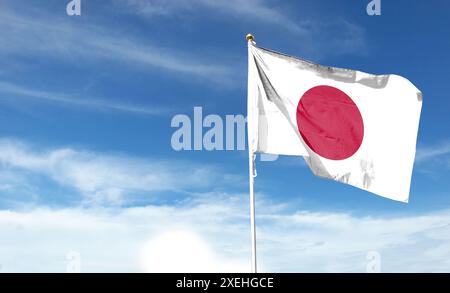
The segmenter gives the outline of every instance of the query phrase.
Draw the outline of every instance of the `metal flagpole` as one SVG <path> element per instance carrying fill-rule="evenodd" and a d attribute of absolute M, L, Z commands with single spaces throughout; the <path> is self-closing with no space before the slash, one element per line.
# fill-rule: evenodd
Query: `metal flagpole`
<path fill-rule="evenodd" d="M 252 273 L 257 273 L 257 267 L 256 246 L 256 233 L 255 210 L 255 206 L 254 183 L 254 163 L 255 155 L 250 145 L 249 146 L 249 182 L 250 204 L 250 211 L 251 233 L 251 243 L 252 269 Z M 246 38 L 248 42 L 253 42 L 254 38 L 252 34 L 247 34 Z"/>
<path fill-rule="evenodd" d="M 256 232 L 255 211 L 255 207 L 254 184 L 254 155 L 252 151 L 250 151 L 249 154 L 249 181 L 250 203 L 250 213 L 251 229 L 252 261 L 252 273 L 257 273 L 257 269 L 256 248 Z"/>

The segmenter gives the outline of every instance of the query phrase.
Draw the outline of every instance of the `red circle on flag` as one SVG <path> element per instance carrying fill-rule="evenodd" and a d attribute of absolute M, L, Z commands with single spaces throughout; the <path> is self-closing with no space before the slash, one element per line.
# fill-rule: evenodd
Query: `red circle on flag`
<path fill-rule="evenodd" d="M 323 157 L 332 160 L 343 160 L 348 158 L 355 154 L 362 144 L 364 133 L 364 125 L 362 116 L 357 106 L 351 98 L 344 92 L 334 87 L 328 86 L 317 86 L 307 91 L 300 99 L 297 109 L 297 125 L 300 133 L 305 142 L 314 152 Z"/>

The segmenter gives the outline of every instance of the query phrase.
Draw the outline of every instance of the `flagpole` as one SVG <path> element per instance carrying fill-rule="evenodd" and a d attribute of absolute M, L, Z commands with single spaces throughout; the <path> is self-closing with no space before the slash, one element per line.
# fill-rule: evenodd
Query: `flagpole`
<path fill-rule="evenodd" d="M 251 233 L 251 242 L 252 248 L 251 252 L 252 260 L 252 273 L 257 273 L 257 269 L 256 248 L 256 230 L 255 211 L 255 207 L 254 184 L 254 156 L 255 156 L 251 150 L 249 153 L 249 181 L 250 203 L 250 211 Z"/>
<path fill-rule="evenodd" d="M 257 265 L 256 244 L 256 231 L 255 210 L 255 206 L 254 183 L 254 179 L 255 175 L 254 165 L 255 155 L 250 145 L 249 146 L 249 183 L 250 205 L 250 213 L 251 235 L 251 247 L 252 273 L 257 273 Z M 246 38 L 248 42 L 253 42 L 254 38 L 252 34 L 247 34 Z"/>

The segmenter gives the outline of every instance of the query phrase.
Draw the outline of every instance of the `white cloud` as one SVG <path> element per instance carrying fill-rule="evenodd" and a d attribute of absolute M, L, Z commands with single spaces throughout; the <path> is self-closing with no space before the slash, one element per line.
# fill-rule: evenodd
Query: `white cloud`
<path fill-rule="evenodd" d="M 48 58 L 59 58 L 67 62 L 78 63 L 89 61 L 93 62 L 101 60 L 118 64 L 125 64 L 134 68 L 150 68 L 184 75 L 192 79 L 198 78 L 222 84 L 231 84 L 232 71 L 227 64 L 217 62 L 217 58 L 209 58 L 200 53 L 185 52 L 176 48 L 169 48 L 152 44 L 144 39 L 139 39 L 119 33 L 115 30 L 110 29 L 106 26 L 102 27 L 83 22 L 74 24 L 68 17 L 63 18 L 51 15 L 37 13 L 28 15 L 15 13 L 5 5 L 0 8 L 0 37 L 2 41 L 0 45 L 0 53 L 9 58 L 13 56 L 44 56 Z"/>
<path fill-rule="evenodd" d="M 450 142 L 446 142 L 432 146 L 424 147 L 418 149 L 416 156 L 416 161 L 420 163 L 446 156 L 450 154 Z"/>
<path fill-rule="evenodd" d="M 52 210 L 39 208 L 20 212 L 0 211 L 0 231 L 2 238 L 0 245 L 0 263 L 4 271 L 41 271 L 64 272 L 67 265 L 66 255 L 70 250 L 81 253 L 82 271 L 150 271 L 217 272 L 246 271 L 250 269 L 250 236 L 248 216 L 248 202 L 246 194 L 233 196 L 224 194 L 211 193 L 191 200 L 176 206 L 152 206 L 114 210 L 97 208 Z M 365 272 L 367 264 L 366 256 L 369 251 L 378 251 L 381 256 L 381 271 L 386 272 L 450 272 L 450 213 L 446 211 L 414 216 L 390 217 L 383 216 L 371 217 L 356 217 L 348 214 L 300 211 L 291 213 L 283 209 L 272 209 L 266 197 L 258 195 L 257 212 L 258 236 L 258 258 L 261 272 Z"/>
<path fill-rule="evenodd" d="M 162 115 L 169 112 L 168 110 L 156 107 L 149 108 L 144 106 L 139 106 L 116 102 L 116 101 L 102 99 L 89 97 L 77 97 L 69 96 L 65 94 L 45 91 L 40 91 L 23 87 L 10 83 L 0 81 L 0 93 L 5 93 L 4 99 L 7 99 L 11 102 L 18 103 L 17 96 L 43 101 L 45 101 L 72 106 L 76 106 L 96 110 L 114 111 L 128 113 L 156 116 Z"/>
<path fill-rule="evenodd" d="M 115 3 L 127 6 L 138 14 L 149 16 L 171 16 L 175 14 L 183 14 L 187 11 L 192 12 L 202 8 L 207 9 L 211 12 L 218 14 L 224 14 L 228 16 L 232 16 L 241 20 L 246 19 L 255 20 L 267 24 L 273 24 L 295 33 L 304 34 L 308 32 L 307 25 L 292 19 L 285 13 L 280 10 L 278 5 L 269 5 L 267 1 L 259 0 L 249 0 L 245 1 L 237 0 L 178 0 L 174 1 L 154 0 L 116 0 Z"/>
<path fill-rule="evenodd" d="M 267 242 L 266 253 L 270 255 L 276 253 L 282 246 L 283 254 L 302 255 L 299 260 L 302 264 L 300 266 L 302 271 L 315 271 L 342 272 L 349 271 L 364 272 L 367 264 L 365 260 L 368 251 L 378 251 L 381 256 L 382 268 L 383 272 L 419 272 L 450 271 L 449 263 L 440 261 L 450 256 L 450 249 L 444 250 L 436 250 L 439 245 L 450 242 L 449 225 L 450 218 L 448 212 L 444 212 L 420 216 L 398 217 L 356 217 L 345 214 L 298 212 L 292 215 L 277 217 L 277 219 L 272 219 L 264 230 L 260 238 L 262 243 Z M 282 261 L 268 258 L 269 267 L 275 268 L 275 270 L 289 267 L 292 271 L 296 267 L 288 260 Z M 288 227 L 291 227 L 288 234 L 284 234 Z M 440 235 L 430 231 L 439 231 Z M 278 225 L 285 229 L 277 229 Z"/>
<path fill-rule="evenodd" d="M 33 64 L 23 64 L 24 59 L 38 58 L 42 60 L 54 59 L 80 67 L 103 63 L 108 66 L 123 66 L 137 70 L 165 72 L 195 82 L 204 81 L 230 88 L 236 87 L 243 75 L 235 69 L 242 68 L 241 58 L 237 58 L 218 48 L 205 49 L 206 46 L 199 46 L 186 50 L 182 43 L 178 48 L 175 44 L 170 47 L 162 45 L 156 40 L 152 40 L 148 35 L 143 38 L 125 27 L 118 27 L 103 14 L 96 19 L 104 22 L 93 23 L 91 19 L 85 19 L 81 22 L 73 22 L 70 17 L 51 14 L 35 7 L 32 11 L 25 8 L 12 10 L 15 5 L 12 1 L 0 5 L 0 39 L 1 37 L 0 50 L 1 61 L 11 68 L 33 66 Z M 277 3 L 273 5 L 261 0 L 245 1 L 234 0 L 230 1 L 201 0 L 193 1 L 140 1 L 118 0 L 119 5 L 129 7 L 136 13 L 153 14 L 167 14 L 178 13 L 185 16 L 189 11 L 198 12 L 198 8 L 205 8 L 207 13 L 221 13 L 227 20 L 231 15 L 244 25 L 246 20 L 253 22 L 252 27 L 260 28 L 260 24 L 267 25 L 302 36 L 298 46 L 304 51 L 318 57 L 327 54 L 366 53 L 365 33 L 362 27 L 341 19 L 321 21 L 308 19 L 299 21 L 284 14 Z M 158 25 L 164 25 L 164 21 Z"/>
<path fill-rule="evenodd" d="M 2 139 L 0 143 L 0 192 L 14 190 L 19 197 L 18 187 L 34 186 L 27 177 L 31 173 L 40 174 L 64 186 L 72 187 L 85 197 L 87 203 L 80 209 L 76 204 L 63 209 L 52 209 L 30 205 L 15 211 L 0 211 L 0 264 L 3 271 L 64 271 L 67 266 L 66 254 L 71 251 L 80 252 L 82 259 L 82 271 L 184 271 L 188 272 L 211 271 L 249 271 L 249 242 L 248 195 L 213 192 L 191 192 L 198 188 L 211 189 L 218 186 L 234 185 L 240 180 L 212 167 L 179 162 L 157 161 L 114 154 L 105 154 L 69 148 L 44 149 L 19 142 Z M 258 258 L 261 271 L 288 272 L 340 272 L 347 271 L 364 272 L 367 264 L 366 256 L 369 251 L 377 251 L 381 254 L 382 272 L 450 271 L 450 212 L 446 211 L 410 216 L 381 215 L 361 217 L 343 213 L 303 211 L 290 201 L 278 202 L 275 195 L 257 195 Z M 134 194 L 170 191 L 186 188 L 185 197 L 172 205 L 148 204 L 144 207 L 114 208 L 110 203 L 119 203 Z M 38 195 L 47 190 L 33 190 Z M 99 204 L 107 204 L 108 208 L 102 208 Z"/>
<path fill-rule="evenodd" d="M 70 148 L 63 148 L 44 150 L 26 144 L 22 142 L 8 139 L 0 139 L 0 166 L 2 171 L 9 171 L 23 177 L 30 173 L 45 176 L 61 185 L 76 189 L 84 198 L 87 203 L 120 204 L 129 197 L 137 194 L 152 199 L 152 192 L 169 191 L 181 192 L 185 189 L 207 188 L 212 186 L 216 187 L 231 182 L 235 185 L 242 183 L 239 177 L 225 172 L 211 165 L 204 165 L 185 162 L 133 157 L 117 154 L 106 154 Z M 11 182 L 4 179 L 3 184 L 7 184 Z"/>
<path fill-rule="evenodd" d="M 142 253 L 142 264 L 145 272 L 154 273 L 181 273 L 188 272 L 192 273 L 213 272 L 225 272 L 229 273 L 238 272 L 248 272 L 248 264 L 242 260 L 230 260 L 223 256 L 219 256 L 213 251 L 208 243 L 198 235 L 188 230 L 176 230 L 176 229 L 164 233 L 151 240 L 143 246 Z"/>
<path fill-rule="evenodd" d="M 316 58 L 320 58 L 327 54 L 336 55 L 354 53 L 362 55 L 367 54 L 367 49 L 365 29 L 361 26 L 341 18 L 332 17 L 314 18 L 302 12 L 300 20 L 295 17 L 295 13 L 291 13 L 292 7 L 286 5 L 285 1 L 250 0 L 246 1 L 236 0 L 178 0 L 174 1 L 156 0 L 115 0 L 116 5 L 138 15 L 142 15 L 152 20 L 156 17 L 167 17 L 171 19 L 175 16 L 179 19 L 195 16 L 202 19 L 204 15 L 215 15 L 227 20 L 231 18 L 251 29 L 262 29 L 279 30 L 282 35 L 290 34 L 301 40 L 299 45 L 303 52 L 308 52 Z"/>

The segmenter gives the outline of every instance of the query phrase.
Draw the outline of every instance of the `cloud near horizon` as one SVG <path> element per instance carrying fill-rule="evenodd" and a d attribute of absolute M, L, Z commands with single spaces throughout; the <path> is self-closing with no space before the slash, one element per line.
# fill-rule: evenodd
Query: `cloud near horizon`
<path fill-rule="evenodd" d="M 0 193 L 11 191 L 18 196 L 25 186 L 34 187 L 30 174 L 39 174 L 59 184 L 76 190 L 84 203 L 52 208 L 31 201 L 15 210 L 0 210 L 0 229 L 3 238 L 0 251 L 0 264 L 3 271 L 45 271 L 64 272 L 68 262 L 66 255 L 73 250 L 81 254 L 83 271 L 188 272 L 232 272 L 249 270 L 249 234 L 248 196 L 246 192 L 238 193 L 213 191 L 218 186 L 234 185 L 239 179 L 210 165 L 201 165 L 184 162 L 183 177 L 166 161 L 155 162 L 117 154 L 107 154 L 71 148 L 44 149 L 11 139 L 0 139 Z M 368 252 L 375 251 L 381 255 L 381 268 L 383 272 L 442 272 L 450 270 L 450 211 L 444 210 L 406 216 L 379 215 L 362 217 L 346 213 L 308 211 L 287 199 L 280 202 L 280 195 L 257 193 L 258 254 L 261 272 L 366 272 Z M 151 200 L 141 207 L 128 204 L 135 193 L 151 195 L 158 192 L 155 198 L 164 199 L 172 190 L 182 190 L 184 195 L 172 204 Z M 48 192 L 44 188 L 33 189 L 34 195 L 39 198 Z M 65 189 L 59 189 L 55 196 L 64 196 Z M 247 189 L 243 178 L 241 191 Z M 191 261 L 194 254 L 199 261 Z"/>
<path fill-rule="evenodd" d="M 248 201 L 245 195 L 210 194 L 203 197 L 192 199 L 177 206 L 153 205 L 118 210 L 97 208 L 87 209 L 71 208 L 55 210 L 39 207 L 24 211 L 0 211 L 0 228 L 2 235 L 0 262 L 3 272 L 37 272 L 41 271 L 64 272 L 69 262 L 65 256 L 73 250 L 81 255 L 81 272 L 103 271 L 108 272 L 248 272 L 250 268 L 250 237 L 248 214 Z M 303 211 L 288 212 L 282 209 L 274 210 L 270 208 L 270 202 L 260 196 L 257 215 L 258 229 L 258 259 L 261 272 L 365 272 L 369 263 L 366 257 L 372 250 L 380 254 L 381 272 L 444 272 L 450 269 L 450 249 L 447 244 L 450 239 L 450 211 L 443 211 L 407 217 L 356 217 L 349 214 L 333 213 L 318 213 Z"/>
<path fill-rule="evenodd" d="M 31 175 L 43 176 L 56 184 L 76 190 L 82 202 L 86 204 L 117 205 L 126 204 L 139 197 L 149 200 L 162 199 L 155 194 L 163 191 L 184 193 L 195 190 L 222 186 L 232 182 L 234 186 L 245 183 L 239 176 L 226 172 L 220 168 L 211 164 L 206 165 L 189 162 L 134 157 L 121 154 L 108 154 L 76 149 L 68 147 L 49 149 L 41 148 L 16 140 L 2 138 L 0 142 L 0 169 L 3 174 L 11 174 L 7 177 L 0 175 L 0 185 L 14 193 L 19 191 L 23 185 L 32 185 Z M 19 184 L 10 178 L 23 178 Z M 35 193 L 39 193 L 39 188 L 36 186 L 32 189 L 38 189 Z M 46 193 L 45 188 L 41 192 Z"/>

